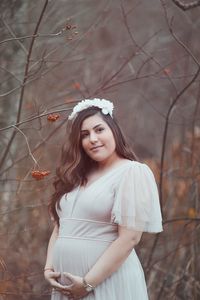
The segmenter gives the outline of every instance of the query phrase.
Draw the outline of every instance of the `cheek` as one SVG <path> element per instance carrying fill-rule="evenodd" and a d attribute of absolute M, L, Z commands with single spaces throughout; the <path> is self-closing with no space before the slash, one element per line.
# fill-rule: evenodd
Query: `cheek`
<path fill-rule="evenodd" d="M 85 143 L 83 139 L 81 142 L 83 149 L 85 149 Z"/>
<path fill-rule="evenodd" d="M 88 144 L 86 139 L 84 139 L 81 141 L 82 147 L 85 151 L 87 151 L 87 144 Z"/>
<path fill-rule="evenodd" d="M 115 150 L 116 146 L 115 140 L 113 138 L 112 145 L 113 150 Z"/>
<path fill-rule="evenodd" d="M 110 148 L 115 149 L 116 147 L 115 139 L 114 138 L 112 133 L 108 136 L 108 140 Z"/>

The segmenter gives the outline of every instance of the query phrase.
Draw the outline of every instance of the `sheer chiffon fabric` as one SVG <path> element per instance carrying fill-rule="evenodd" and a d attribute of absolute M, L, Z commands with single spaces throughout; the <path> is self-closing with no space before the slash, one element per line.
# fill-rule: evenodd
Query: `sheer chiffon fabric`
<path fill-rule="evenodd" d="M 129 228 L 132 228 L 138 231 L 149 232 L 158 232 L 162 231 L 162 219 L 160 210 L 160 206 L 158 194 L 157 187 L 154 176 L 150 168 L 145 164 L 135 162 L 134 165 L 130 165 L 120 182 L 117 190 L 113 207 L 111 214 L 112 214 L 112 221 Z"/>
<path fill-rule="evenodd" d="M 109 171 L 90 185 L 85 187 L 80 186 L 60 199 L 61 210 L 57 209 L 60 220 L 59 235 L 54 246 L 53 253 L 53 263 L 55 271 L 61 272 L 61 278 L 58 280 L 63 284 L 69 284 L 63 276 L 63 272 L 68 272 L 82 277 L 88 272 L 98 259 L 118 236 L 118 227 L 119 225 L 139 231 L 154 232 L 162 232 L 162 219 L 160 208 L 157 188 L 153 173 L 147 165 L 133 161 L 126 161 Z M 148 300 L 146 284 L 143 270 L 134 248 L 130 254 L 118 270 L 95 288 L 95 290 L 82 299 L 87 300 Z M 66 300 L 69 298 L 56 291 L 53 290 L 51 300 Z"/>

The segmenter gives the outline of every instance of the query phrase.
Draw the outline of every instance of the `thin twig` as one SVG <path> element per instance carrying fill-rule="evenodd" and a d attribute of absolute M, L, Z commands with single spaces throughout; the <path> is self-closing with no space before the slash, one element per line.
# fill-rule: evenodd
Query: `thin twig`
<path fill-rule="evenodd" d="M 9 74 L 19 82 L 22 83 L 22 81 L 16 77 L 16 75 L 12 73 L 12 72 L 1 66 L 0 65 L 0 69 L 1 69 L 8 73 Z"/>
<path fill-rule="evenodd" d="M 37 33 L 39 34 L 28 35 L 19 37 L 15 37 L 3 40 L 4 41 L 0 41 L 0 45 L 4 43 L 14 41 L 18 41 L 26 39 L 35 38 L 51 37 L 57 37 L 63 34 L 64 33 L 64 29 L 60 30 L 59 32 L 52 34 L 54 33 L 50 34 L 41 34 Z"/>
<path fill-rule="evenodd" d="M 6 22 L 4 19 L 5 18 L 1 18 L 2 21 L 5 26 L 10 33 L 10 34 L 14 37 L 10 39 L 16 39 L 16 37 L 13 31 L 10 27 Z M 20 47 L 21 49 L 22 47 L 22 49 L 27 56 L 28 52 L 24 45 L 22 44 L 20 40 L 17 40 L 17 42 Z M 1 41 L 0 43 L 1 45 Z"/>
<path fill-rule="evenodd" d="M 21 133 L 25 139 L 27 146 L 29 154 L 33 160 L 35 164 L 39 166 L 38 162 L 37 161 L 33 155 L 30 148 L 28 140 L 26 136 L 23 131 L 18 128 L 17 126 L 13 125 L 10 126 L 14 128 Z"/>

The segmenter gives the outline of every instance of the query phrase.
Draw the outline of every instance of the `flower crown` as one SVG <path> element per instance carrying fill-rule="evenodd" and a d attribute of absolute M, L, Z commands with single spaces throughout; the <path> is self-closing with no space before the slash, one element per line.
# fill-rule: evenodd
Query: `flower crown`
<path fill-rule="evenodd" d="M 95 98 L 93 99 L 87 99 L 83 100 L 76 105 L 73 109 L 72 113 L 69 115 L 68 119 L 71 120 L 75 118 L 79 112 L 90 107 L 98 107 L 101 109 L 102 113 L 106 115 L 109 114 L 112 118 L 112 114 L 113 108 L 114 108 L 113 103 L 108 100 Z"/>

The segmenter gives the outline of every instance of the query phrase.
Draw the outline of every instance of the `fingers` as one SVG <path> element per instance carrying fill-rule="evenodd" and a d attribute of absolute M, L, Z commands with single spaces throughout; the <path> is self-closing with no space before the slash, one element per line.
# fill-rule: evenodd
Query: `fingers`
<path fill-rule="evenodd" d="M 73 296 L 71 292 L 69 291 L 62 291 L 63 294 L 68 296 L 69 297 L 73 298 Z"/>
<path fill-rule="evenodd" d="M 49 273 L 45 274 L 45 278 L 48 280 L 50 280 L 52 278 L 59 278 L 61 276 L 60 272 L 47 272 Z"/>
<path fill-rule="evenodd" d="M 63 274 L 65 278 L 64 283 L 65 281 L 65 283 L 68 287 L 72 287 L 74 285 L 75 281 L 73 277 L 69 275 L 69 273 L 64 272 Z"/>
<path fill-rule="evenodd" d="M 59 286 L 55 287 L 54 286 L 53 291 L 57 291 L 63 294 L 63 295 L 67 295 L 69 299 L 73 300 L 77 299 L 79 299 L 74 296 L 73 295 L 69 290 L 65 290 L 65 287 L 64 286 L 58 287 Z"/>
<path fill-rule="evenodd" d="M 73 283 L 75 281 L 74 276 L 69 273 L 65 272 L 63 272 L 63 275 L 67 278 Z"/>
<path fill-rule="evenodd" d="M 53 272 L 49 275 L 53 278 L 57 278 L 60 277 L 61 273 L 60 275 L 60 272 Z"/>
<path fill-rule="evenodd" d="M 60 290 L 66 291 L 67 288 L 68 287 L 64 286 L 58 282 L 53 280 L 51 280 L 50 283 L 53 288 Z"/>

